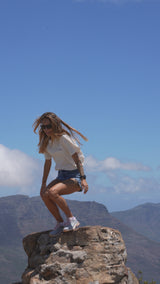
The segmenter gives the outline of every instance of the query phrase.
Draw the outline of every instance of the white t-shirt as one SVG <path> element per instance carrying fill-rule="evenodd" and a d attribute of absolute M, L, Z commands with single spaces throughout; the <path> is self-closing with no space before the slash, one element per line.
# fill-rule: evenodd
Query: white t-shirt
<path fill-rule="evenodd" d="M 76 152 L 77 152 L 82 163 L 83 165 L 84 160 L 84 156 L 82 152 L 76 142 L 75 139 L 66 134 L 63 135 L 56 139 L 53 142 L 50 140 L 46 148 L 46 150 L 44 153 L 46 161 L 47 159 L 51 159 L 53 158 L 56 164 L 55 167 L 56 170 L 72 170 L 77 169 L 77 167 L 72 157 L 72 155 Z"/>

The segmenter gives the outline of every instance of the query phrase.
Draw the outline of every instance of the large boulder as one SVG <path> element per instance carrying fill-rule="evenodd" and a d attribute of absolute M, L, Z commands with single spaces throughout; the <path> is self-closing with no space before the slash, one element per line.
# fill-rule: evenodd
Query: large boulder
<path fill-rule="evenodd" d="M 22 276 L 22 284 L 60 284 L 64 283 L 73 284 L 122 284 L 138 284 L 139 282 L 130 269 L 125 266 L 127 254 L 124 242 L 119 231 L 107 227 L 95 226 L 88 226 L 86 227 L 82 227 L 75 230 L 66 232 L 54 237 L 49 237 L 49 231 L 31 234 L 24 238 L 23 243 L 24 249 L 28 257 L 28 266 Z"/>

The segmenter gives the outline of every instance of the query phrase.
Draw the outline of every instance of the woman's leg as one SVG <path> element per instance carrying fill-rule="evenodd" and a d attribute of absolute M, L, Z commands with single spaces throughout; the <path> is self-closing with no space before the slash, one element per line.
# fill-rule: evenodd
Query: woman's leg
<path fill-rule="evenodd" d="M 65 214 L 68 218 L 71 217 L 73 217 L 73 215 L 71 211 L 68 206 L 66 200 L 60 195 L 65 195 L 73 193 L 79 191 L 80 189 L 79 185 L 74 181 L 75 180 L 70 179 L 50 186 L 50 189 L 48 185 L 48 193 L 50 200 L 60 207 L 61 209 Z"/>
<path fill-rule="evenodd" d="M 43 193 L 41 192 L 40 194 L 43 201 L 48 209 L 58 222 L 63 222 L 63 218 L 61 216 L 58 208 L 56 204 L 53 200 L 50 199 L 48 192 L 48 188 L 51 186 L 53 186 L 59 182 L 57 179 L 53 181 L 47 186 L 45 193 L 44 191 Z"/>

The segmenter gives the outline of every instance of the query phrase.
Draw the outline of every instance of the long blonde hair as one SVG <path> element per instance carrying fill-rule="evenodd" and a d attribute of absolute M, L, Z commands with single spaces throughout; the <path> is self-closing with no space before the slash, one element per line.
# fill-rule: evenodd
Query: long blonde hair
<path fill-rule="evenodd" d="M 55 138 L 57 138 L 61 136 L 64 134 L 68 134 L 70 136 L 74 137 L 78 143 L 79 145 L 80 143 L 80 142 L 75 133 L 76 133 L 82 137 L 85 141 L 88 141 L 88 139 L 81 133 L 66 123 L 62 120 L 55 114 L 51 112 L 46 112 L 36 119 L 33 125 L 34 129 L 34 133 L 38 133 L 36 131 L 38 127 L 39 141 L 38 145 L 39 149 L 39 153 L 44 153 L 47 146 L 50 138 L 51 138 L 52 142 Z M 53 132 L 53 136 L 49 137 L 47 136 L 41 127 L 41 126 L 43 119 L 49 119 L 52 126 Z"/>

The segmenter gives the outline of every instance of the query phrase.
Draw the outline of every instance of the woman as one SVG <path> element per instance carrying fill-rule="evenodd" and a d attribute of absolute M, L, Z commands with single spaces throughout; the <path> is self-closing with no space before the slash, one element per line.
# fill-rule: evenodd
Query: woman
<path fill-rule="evenodd" d="M 73 215 L 67 204 L 66 200 L 61 196 L 63 195 L 70 194 L 75 192 L 84 190 L 84 193 L 87 193 L 88 189 L 88 185 L 86 181 L 86 177 L 84 174 L 83 164 L 84 158 L 83 154 L 80 149 L 79 145 L 80 143 L 78 139 L 75 135 L 75 132 L 82 137 L 87 142 L 87 138 L 85 137 L 79 132 L 60 119 L 57 115 L 51 112 L 47 112 L 34 121 L 34 133 L 38 128 L 39 138 L 39 153 L 43 153 L 45 157 L 44 167 L 40 194 L 42 199 L 47 207 L 51 213 L 56 219 L 57 223 L 50 235 L 55 235 L 63 231 L 67 231 L 71 229 L 74 229 L 79 226 L 79 222 Z M 57 178 L 47 185 L 46 184 L 47 180 L 51 167 L 53 157 L 56 165 L 54 169 L 58 170 L 58 174 Z M 64 212 L 68 220 L 65 223 L 60 213 L 59 208 Z"/>

